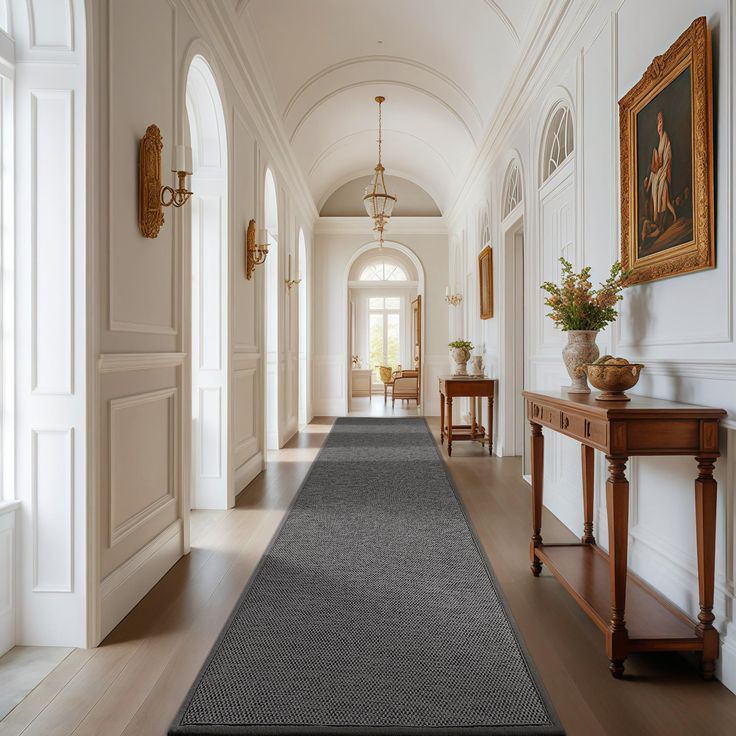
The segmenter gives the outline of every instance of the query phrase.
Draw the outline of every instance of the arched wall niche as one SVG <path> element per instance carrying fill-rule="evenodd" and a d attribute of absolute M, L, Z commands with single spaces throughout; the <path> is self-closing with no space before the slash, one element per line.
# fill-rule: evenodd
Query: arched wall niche
<path fill-rule="evenodd" d="M 185 99 L 186 115 L 192 149 L 192 189 L 195 193 L 191 201 L 191 355 L 192 473 L 191 508 L 229 508 L 234 502 L 230 481 L 228 415 L 230 379 L 227 368 L 229 345 L 228 213 L 229 185 L 227 129 L 223 101 L 211 62 L 199 51 L 192 56 L 186 75 Z"/>

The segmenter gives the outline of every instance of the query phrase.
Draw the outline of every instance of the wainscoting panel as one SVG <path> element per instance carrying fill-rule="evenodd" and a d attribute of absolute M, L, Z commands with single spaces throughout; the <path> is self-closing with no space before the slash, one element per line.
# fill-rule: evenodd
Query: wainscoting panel
<path fill-rule="evenodd" d="M 33 579 L 33 592 L 73 592 L 73 507 L 74 503 L 73 480 L 73 429 L 37 429 L 33 430 L 32 443 L 32 465 L 33 469 L 32 486 Z"/>
<path fill-rule="evenodd" d="M 0 656 L 14 646 L 16 641 L 15 622 L 16 623 L 15 606 L 16 595 L 15 590 L 16 576 L 15 572 L 16 558 L 15 516 L 17 512 L 18 502 L 0 502 Z"/>
<path fill-rule="evenodd" d="M 319 416 L 332 416 L 344 414 L 346 403 L 346 388 L 345 383 L 347 366 L 345 356 L 334 355 L 314 355 L 314 415 Z"/>
<path fill-rule="evenodd" d="M 177 389 L 173 388 L 135 396 L 112 400 L 110 406 L 110 501 L 108 530 L 110 547 L 114 547 L 123 538 L 139 527 L 164 506 L 175 502 L 176 492 L 175 484 L 179 426 L 177 407 Z"/>

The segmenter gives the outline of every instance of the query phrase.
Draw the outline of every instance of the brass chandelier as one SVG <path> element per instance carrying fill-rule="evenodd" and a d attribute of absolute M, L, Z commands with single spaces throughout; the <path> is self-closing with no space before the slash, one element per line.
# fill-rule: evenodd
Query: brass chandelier
<path fill-rule="evenodd" d="M 366 187 L 363 199 L 364 205 L 368 214 L 374 221 L 374 230 L 379 234 L 379 247 L 383 246 L 383 236 L 384 228 L 391 216 L 397 201 L 397 197 L 387 192 L 384 176 L 385 169 L 382 163 L 382 122 L 381 105 L 386 99 L 382 96 L 378 96 L 374 99 L 379 105 L 378 124 L 378 162 L 375 168 L 372 186 Z"/>

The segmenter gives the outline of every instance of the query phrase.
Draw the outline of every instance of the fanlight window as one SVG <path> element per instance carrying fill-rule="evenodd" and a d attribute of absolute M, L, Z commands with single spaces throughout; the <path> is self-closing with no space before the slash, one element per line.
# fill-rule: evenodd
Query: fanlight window
<path fill-rule="evenodd" d="M 502 217 L 504 218 L 510 214 L 521 202 L 523 197 L 520 172 L 517 164 L 513 163 L 508 173 L 504 191 L 503 202 Z"/>
<path fill-rule="evenodd" d="M 542 180 L 546 181 L 562 164 L 574 150 L 572 114 L 569 107 L 563 104 L 556 109 L 548 125 L 543 157 L 543 171 Z"/>
<path fill-rule="evenodd" d="M 398 265 L 388 262 L 380 262 L 368 265 L 361 273 L 360 278 L 361 281 L 408 281 L 406 272 Z"/>

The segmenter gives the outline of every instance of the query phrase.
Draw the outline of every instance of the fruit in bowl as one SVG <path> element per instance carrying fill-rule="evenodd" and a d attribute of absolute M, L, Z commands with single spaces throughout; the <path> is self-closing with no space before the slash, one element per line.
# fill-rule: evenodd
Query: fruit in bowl
<path fill-rule="evenodd" d="M 637 384 L 644 364 L 629 363 L 627 359 L 606 355 L 593 363 L 584 365 L 583 369 L 591 385 L 603 393 L 595 397 L 597 401 L 629 401 L 630 399 L 624 392 Z"/>

